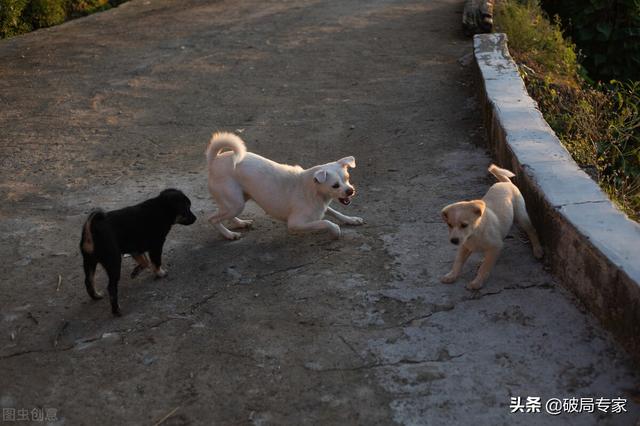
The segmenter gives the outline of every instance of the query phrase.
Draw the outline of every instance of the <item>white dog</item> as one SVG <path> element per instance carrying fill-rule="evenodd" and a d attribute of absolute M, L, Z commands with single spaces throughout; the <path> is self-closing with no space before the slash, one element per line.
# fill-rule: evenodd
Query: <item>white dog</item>
<path fill-rule="evenodd" d="M 467 288 L 475 290 L 481 288 L 488 277 L 501 251 L 504 239 L 512 226 L 514 219 L 527 233 L 533 248 L 533 253 L 536 258 L 542 258 L 543 252 L 537 234 L 530 220 L 526 210 L 525 202 L 518 188 L 511 182 L 510 178 L 515 176 L 511 171 L 500 168 L 492 164 L 488 170 L 500 181 L 491 187 L 482 200 L 464 201 L 448 205 L 442 209 L 442 216 L 449 228 L 449 236 L 451 243 L 460 246 L 451 271 L 442 277 L 441 281 L 445 283 L 452 283 L 457 279 L 465 262 L 471 253 L 475 251 L 483 251 L 485 256 L 476 276 L 469 284 Z"/>
<path fill-rule="evenodd" d="M 355 194 L 355 188 L 350 184 L 348 169 L 356 167 L 354 157 L 346 157 L 338 161 L 313 167 L 305 170 L 298 166 L 280 164 L 253 153 L 247 152 L 244 142 L 236 134 L 221 132 L 213 135 L 206 151 L 208 166 L 208 186 L 212 197 L 218 205 L 218 211 L 208 219 L 222 234 L 225 238 L 232 240 L 240 238 L 241 234 L 229 230 L 221 222 L 229 219 L 236 228 L 249 228 L 253 222 L 236 217 L 243 211 L 246 201 L 252 199 L 273 218 L 287 222 L 289 231 L 296 232 L 327 231 L 335 238 L 339 238 L 341 234 L 340 226 L 323 218 L 326 212 L 348 225 L 363 225 L 363 218 L 346 216 L 328 206 L 334 198 L 344 205 L 348 205 Z M 220 153 L 226 149 L 233 151 Z"/>

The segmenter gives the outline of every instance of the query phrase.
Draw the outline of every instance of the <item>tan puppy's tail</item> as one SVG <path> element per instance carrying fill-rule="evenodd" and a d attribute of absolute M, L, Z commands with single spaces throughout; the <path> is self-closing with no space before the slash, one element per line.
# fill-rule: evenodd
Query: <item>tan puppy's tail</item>
<path fill-rule="evenodd" d="M 82 238 L 82 251 L 88 254 L 92 254 L 95 249 L 91 227 L 93 222 L 104 219 L 105 217 L 105 212 L 100 209 L 96 209 L 91 212 L 85 223 L 83 227 Z"/>
<path fill-rule="evenodd" d="M 495 164 L 491 164 L 488 170 L 498 181 L 503 182 L 507 182 L 511 183 L 511 182 L 510 178 L 515 177 L 515 174 L 510 171 L 509 170 L 497 167 Z"/>
<path fill-rule="evenodd" d="M 242 160 L 246 153 L 246 147 L 244 141 L 235 134 L 226 132 L 215 132 L 213 135 L 206 150 L 206 155 L 208 163 L 211 163 L 223 149 L 228 149 L 234 152 L 234 159 L 233 157 L 234 166 Z"/>

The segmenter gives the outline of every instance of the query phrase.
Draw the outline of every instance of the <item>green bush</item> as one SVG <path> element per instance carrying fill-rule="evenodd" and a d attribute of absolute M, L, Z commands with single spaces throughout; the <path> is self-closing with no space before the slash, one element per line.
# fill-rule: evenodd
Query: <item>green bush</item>
<path fill-rule="evenodd" d="M 640 210 L 640 82 L 623 83 L 615 81 L 613 87 L 610 91 L 613 105 L 613 113 L 610 118 L 608 130 L 611 136 L 596 146 L 601 174 L 605 177 L 608 184 L 614 189 L 621 189 L 617 192 L 623 199 L 623 204 L 628 205 L 637 215 Z"/>
<path fill-rule="evenodd" d="M 535 1 L 520 2 L 505 0 L 497 3 L 494 12 L 494 22 L 498 31 L 507 33 L 509 38 L 509 45 L 514 47 L 533 64 L 542 68 L 560 78 L 573 80 L 578 68 L 577 57 L 575 51 L 575 46 L 563 38 L 563 34 L 558 21 L 551 22 L 543 16 L 539 4 Z"/>
<path fill-rule="evenodd" d="M 0 38 L 7 38 L 41 28 L 58 24 L 67 20 L 115 7 L 127 0 L 0 0 Z"/>
<path fill-rule="evenodd" d="M 513 0 L 501 0 L 496 6 L 494 23 L 498 31 L 506 32 L 509 40 L 509 50 L 518 64 L 530 95 L 536 100 L 545 118 L 576 161 L 580 165 L 597 178 L 601 186 L 628 215 L 636 220 L 640 220 L 640 82 L 624 83 L 615 81 L 608 85 L 589 86 L 581 77 L 581 68 L 576 59 L 575 47 L 570 41 L 563 39 L 558 21 L 551 23 L 537 3 L 532 1 L 520 2 Z"/>
<path fill-rule="evenodd" d="M 65 21 L 67 16 L 66 6 L 67 0 L 31 0 L 28 6 L 25 10 L 25 20 L 30 23 L 34 29 L 39 28 L 43 28 L 59 24 Z"/>
<path fill-rule="evenodd" d="M 22 15 L 30 0 L 0 0 L 0 38 L 5 38 L 10 37 L 27 32 L 32 30 L 31 24 L 22 20 Z"/>
<path fill-rule="evenodd" d="M 75 17 L 84 16 L 100 11 L 104 10 L 109 9 L 112 5 L 109 0 L 71 0 L 69 3 L 69 12 L 70 16 Z"/>
<path fill-rule="evenodd" d="M 599 80 L 608 81 L 612 79 L 625 80 L 640 80 L 640 0 L 543 0 L 544 9 L 561 17 L 567 31 L 581 51 L 584 56 L 582 61 L 583 65 L 589 72 L 590 77 Z"/>

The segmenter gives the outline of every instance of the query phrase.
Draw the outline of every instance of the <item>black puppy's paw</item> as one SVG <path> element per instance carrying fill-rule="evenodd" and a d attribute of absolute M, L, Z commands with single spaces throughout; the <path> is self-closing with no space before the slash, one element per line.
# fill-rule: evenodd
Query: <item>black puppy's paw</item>
<path fill-rule="evenodd" d="M 112 308 L 112 313 L 114 317 L 121 317 L 122 315 L 122 313 L 120 307 L 115 307 L 117 308 Z"/>
<path fill-rule="evenodd" d="M 104 296 L 101 292 L 97 291 L 95 291 L 89 296 L 94 300 L 99 300 L 104 298 Z"/>
<path fill-rule="evenodd" d="M 160 279 L 166 277 L 168 274 L 167 270 L 163 269 L 165 268 L 160 267 L 155 270 L 155 275 L 156 279 Z"/>
<path fill-rule="evenodd" d="M 130 275 L 130 276 L 132 279 L 137 277 L 146 267 L 141 265 L 136 265 L 132 271 Z"/>

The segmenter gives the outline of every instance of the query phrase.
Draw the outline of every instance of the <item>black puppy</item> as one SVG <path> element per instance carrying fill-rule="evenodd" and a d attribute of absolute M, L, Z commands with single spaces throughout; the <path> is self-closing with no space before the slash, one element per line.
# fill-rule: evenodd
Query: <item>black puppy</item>
<path fill-rule="evenodd" d="M 118 283 L 120 276 L 122 254 L 129 253 L 139 263 L 131 273 L 132 278 L 150 265 L 158 278 L 167 275 L 161 267 L 161 258 L 164 242 L 173 224 L 191 225 L 197 219 L 190 209 L 191 203 L 188 197 L 176 189 L 166 189 L 158 196 L 133 206 L 108 212 L 97 210 L 92 211 L 83 227 L 80 249 L 83 257 L 86 290 L 91 298 L 96 300 L 104 297 L 94 288 L 94 277 L 97 264 L 100 263 L 106 271 L 109 279 L 108 290 L 113 314 L 120 317 L 121 313 L 118 302 Z M 146 256 L 145 252 L 149 253 L 150 262 Z"/>

